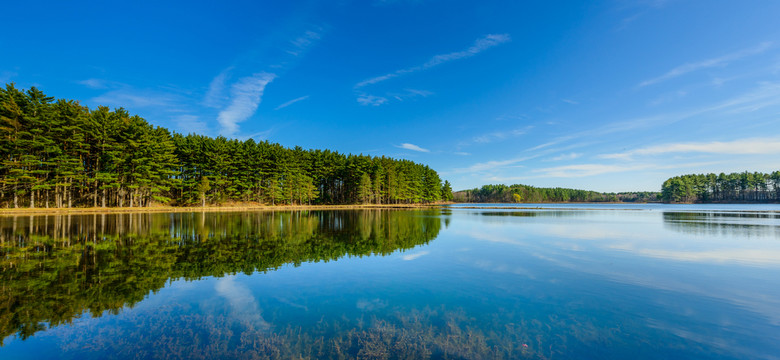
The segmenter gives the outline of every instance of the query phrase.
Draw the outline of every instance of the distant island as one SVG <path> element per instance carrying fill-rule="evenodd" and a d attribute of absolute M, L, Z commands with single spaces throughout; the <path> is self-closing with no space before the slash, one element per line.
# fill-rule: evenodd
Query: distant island
<path fill-rule="evenodd" d="M 301 147 L 287 148 L 267 141 L 241 140 L 192 134 L 182 135 L 150 124 L 138 115 L 130 115 L 123 107 L 111 110 L 103 105 L 91 110 L 77 101 L 50 97 L 34 86 L 25 92 L 8 83 L 0 92 L 0 208 L 141 207 L 162 204 L 181 206 L 201 206 L 240 202 L 267 204 L 418 204 L 452 199 L 450 182 L 442 182 L 437 172 L 427 166 L 406 160 L 339 153 L 331 150 L 305 150 Z"/>

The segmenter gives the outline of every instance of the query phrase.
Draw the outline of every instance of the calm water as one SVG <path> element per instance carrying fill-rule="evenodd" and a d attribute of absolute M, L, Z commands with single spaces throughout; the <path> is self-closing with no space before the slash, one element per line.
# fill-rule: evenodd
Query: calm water
<path fill-rule="evenodd" d="M 538 206 L 542 209 L 489 209 L 385 210 L 139 214 L 0 217 L 1 284 L 0 293 L 0 359 L 91 358 L 416 358 L 655 359 L 684 358 L 715 359 L 776 359 L 780 357 L 780 214 L 771 205 L 694 207 L 658 205 L 614 206 Z"/>

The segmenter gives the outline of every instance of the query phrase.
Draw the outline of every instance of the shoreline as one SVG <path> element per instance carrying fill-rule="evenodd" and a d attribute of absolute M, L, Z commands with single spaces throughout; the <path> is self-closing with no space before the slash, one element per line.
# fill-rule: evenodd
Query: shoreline
<path fill-rule="evenodd" d="M 6 208 L 0 209 L 0 216 L 29 215 L 72 214 L 85 214 L 134 213 L 194 212 L 228 212 L 251 211 L 279 211 L 302 210 L 342 210 L 365 209 L 417 209 L 436 208 L 442 205 L 447 205 L 452 203 L 437 202 L 429 204 L 362 204 L 340 205 L 275 205 L 241 204 L 217 206 L 195 207 L 162 206 L 142 207 L 112 207 L 64 208 Z"/>
<path fill-rule="evenodd" d="M 495 206 L 496 203 L 472 203 L 436 202 L 428 204 L 360 204 L 338 205 L 269 205 L 245 203 L 217 206 L 190 206 L 186 207 L 170 206 L 135 207 L 115 207 L 59 208 L 0 208 L 0 216 L 14 216 L 23 215 L 27 216 L 40 215 L 68 215 L 132 213 L 165 213 L 188 212 L 227 212 L 260 211 L 293 211 L 316 210 L 345 210 L 378 209 L 398 210 L 427 209 L 439 208 L 450 205 L 467 204 L 472 206 L 455 206 L 454 209 L 511 210 L 623 210 L 644 211 L 649 209 L 616 209 L 573 207 L 545 207 L 545 205 L 564 205 L 623 204 L 632 205 L 633 203 L 608 202 L 590 203 L 573 203 L 569 202 L 551 203 L 525 204 L 519 204 L 515 206 Z M 746 212 L 761 212 L 780 213 L 780 210 L 740 210 L 713 209 L 707 211 Z M 643 205 L 664 203 L 639 203 Z M 743 205 L 748 203 L 732 203 L 738 205 Z M 724 205 L 724 203 L 719 203 L 715 205 Z M 679 204 L 683 205 L 696 205 L 694 204 Z"/>

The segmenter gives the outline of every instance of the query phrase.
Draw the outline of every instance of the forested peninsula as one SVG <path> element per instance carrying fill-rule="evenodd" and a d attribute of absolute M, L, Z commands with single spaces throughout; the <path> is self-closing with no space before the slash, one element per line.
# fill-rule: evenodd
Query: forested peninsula
<path fill-rule="evenodd" d="M 730 203 L 736 202 L 745 203 L 780 202 L 780 171 L 775 171 L 771 173 L 747 172 L 740 173 L 700 174 L 691 174 L 673 177 L 663 182 L 661 197 L 665 202 L 676 203 L 711 203 L 715 202 Z"/>
<path fill-rule="evenodd" d="M 469 190 L 458 191 L 453 194 L 455 202 L 488 203 L 541 203 L 590 202 L 658 202 L 658 192 L 635 192 L 613 193 L 603 193 L 592 191 L 564 188 L 542 188 L 519 184 L 509 185 L 497 184 L 499 185 L 487 185 Z"/>
<path fill-rule="evenodd" d="M 267 204 L 367 204 L 427 203 L 451 199 L 451 186 L 429 167 L 406 160 L 339 153 L 331 150 L 305 150 L 301 147 L 289 148 L 268 141 L 240 140 L 191 134 L 183 135 L 150 124 L 138 115 L 131 115 L 123 107 L 112 110 L 102 105 L 92 110 L 74 100 L 56 99 L 33 87 L 25 91 L 8 84 L 0 93 L 0 207 L 12 208 L 129 207 L 146 207 L 156 204 L 183 206 L 217 205 L 232 202 L 253 202 Z"/>

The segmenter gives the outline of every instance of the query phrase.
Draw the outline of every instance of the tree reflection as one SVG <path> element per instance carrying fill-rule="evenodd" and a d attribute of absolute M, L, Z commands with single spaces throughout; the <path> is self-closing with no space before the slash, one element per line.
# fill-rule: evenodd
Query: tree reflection
<path fill-rule="evenodd" d="M 158 213 L 28 216 L 0 217 L 0 287 L 0 343 L 11 334 L 25 339 L 46 328 L 69 323 L 85 313 L 97 318 L 105 313 L 118 314 L 124 306 L 132 306 L 165 286 L 166 282 L 178 279 L 195 280 L 210 276 L 272 271 L 283 265 L 335 260 L 345 256 L 385 255 L 427 243 L 437 237 L 442 225 L 438 210 L 405 211 L 383 210 L 360 211 L 320 211 L 221 213 Z"/>
<path fill-rule="evenodd" d="M 663 212 L 664 226 L 675 231 L 696 235 L 715 236 L 748 237 L 780 237 L 780 214 L 771 212 Z"/>

